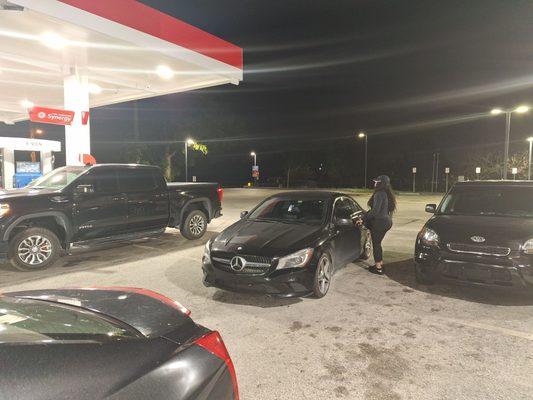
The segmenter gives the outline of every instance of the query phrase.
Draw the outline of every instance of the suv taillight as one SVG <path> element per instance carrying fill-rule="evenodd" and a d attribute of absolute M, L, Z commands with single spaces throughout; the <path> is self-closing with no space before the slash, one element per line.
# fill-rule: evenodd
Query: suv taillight
<path fill-rule="evenodd" d="M 223 197 L 223 191 L 222 187 L 219 186 L 217 190 L 217 192 L 220 203 L 222 203 Z"/>
<path fill-rule="evenodd" d="M 224 343 L 220 335 L 216 330 L 207 334 L 199 339 L 195 341 L 195 343 L 221 359 L 226 363 L 228 369 L 232 380 L 234 396 L 234 400 L 239 400 L 239 396 L 238 387 L 235 369 L 233 363 L 231 359 Z"/>

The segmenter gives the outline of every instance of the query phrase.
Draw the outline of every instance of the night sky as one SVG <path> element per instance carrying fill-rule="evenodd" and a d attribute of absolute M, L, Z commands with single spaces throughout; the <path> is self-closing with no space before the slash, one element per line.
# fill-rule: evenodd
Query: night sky
<path fill-rule="evenodd" d="M 533 2 L 527 0 L 431 1 L 284 0 L 280 1 L 222 0 L 143 0 L 146 4 L 172 15 L 244 48 L 245 76 L 240 86 L 231 85 L 138 102 L 141 141 L 157 140 L 172 131 L 179 137 L 192 136 L 208 145 L 210 152 L 206 158 L 194 157 L 193 173 L 203 180 L 221 181 L 227 184 L 243 184 L 248 177 L 251 164 L 249 151 L 256 150 L 264 180 L 283 175 L 288 156 L 307 158 L 318 167 L 328 153 L 346 160 L 344 167 L 362 184 L 363 142 L 355 138 L 356 132 L 363 130 L 369 134 L 369 176 L 388 173 L 399 188 L 408 185 L 412 165 L 417 165 L 421 181 L 431 176 L 432 152 L 441 152 L 441 167 L 448 166 L 458 174 L 469 174 L 458 169 L 471 152 L 503 149 L 504 117 L 488 117 L 487 112 L 495 106 L 511 107 L 524 103 L 533 105 Z M 133 103 L 92 110 L 93 153 L 99 161 L 122 161 L 121 144 L 104 142 L 133 140 Z M 533 114 L 512 117 L 512 151 L 527 150 L 525 138 L 533 134 Z M 0 133 L 6 134 L 10 128 L 1 127 Z"/>

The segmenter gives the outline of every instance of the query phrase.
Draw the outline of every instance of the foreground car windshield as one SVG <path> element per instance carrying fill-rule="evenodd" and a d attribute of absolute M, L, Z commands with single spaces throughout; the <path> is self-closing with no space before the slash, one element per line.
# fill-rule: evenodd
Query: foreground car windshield
<path fill-rule="evenodd" d="M 533 188 L 523 187 L 508 187 L 504 188 L 480 188 L 454 191 L 446 197 L 441 207 L 440 214 L 456 215 L 477 215 L 521 217 L 533 218 Z"/>
<path fill-rule="evenodd" d="M 58 341 L 85 341 L 98 342 L 139 337 L 137 332 L 108 319 L 87 311 L 55 303 L 45 301 L 0 297 L 0 343 L 40 342 L 44 343 Z"/>
<path fill-rule="evenodd" d="M 30 184 L 29 187 L 36 188 L 57 189 L 61 189 L 69 184 L 81 174 L 87 170 L 87 167 L 82 167 L 70 166 L 57 169 L 39 178 Z"/>
<path fill-rule="evenodd" d="M 326 201 L 322 199 L 298 199 L 276 198 L 272 198 L 267 200 L 260 205 L 250 214 L 249 218 L 254 219 L 260 219 L 273 220 L 287 222 L 300 222 L 314 224 L 319 224 L 323 221 L 326 208 Z"/>

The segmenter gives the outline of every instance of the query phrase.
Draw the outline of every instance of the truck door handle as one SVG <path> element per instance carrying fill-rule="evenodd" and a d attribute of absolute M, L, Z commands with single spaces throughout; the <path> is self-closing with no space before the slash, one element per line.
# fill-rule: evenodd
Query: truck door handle
<path fill-rule="evenodd" d="M 51 201 L 57 203 L 68 203 L 69 201 L 69 199 L 67 197 L 63 196 L 55 196 L 50 198 Z"/>

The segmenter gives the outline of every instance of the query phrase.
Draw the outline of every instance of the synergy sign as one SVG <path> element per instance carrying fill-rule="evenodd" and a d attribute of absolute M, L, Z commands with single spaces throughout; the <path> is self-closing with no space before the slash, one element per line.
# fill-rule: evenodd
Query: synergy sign
<path fill-rule="evenodd" d="M 40 107 L 35 107 L 28 111 L 31 122 L 36 122 L 52 124 L 59 125 L 71 125 L 74 118 L 75 112 L 67 110 L 55 109 Z"/>

